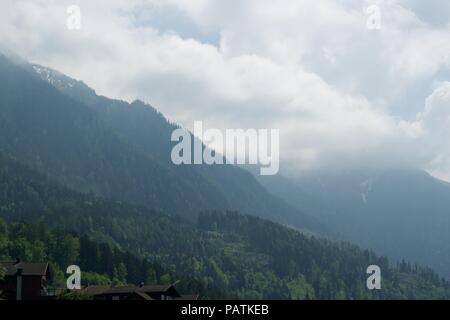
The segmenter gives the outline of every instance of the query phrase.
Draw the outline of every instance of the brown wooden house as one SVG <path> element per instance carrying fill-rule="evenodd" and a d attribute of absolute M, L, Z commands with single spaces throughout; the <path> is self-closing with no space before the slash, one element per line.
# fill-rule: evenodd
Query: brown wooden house
<path fill-rule="evenodd" d="M 48 282 L 50 277 L 49 270 L 49 266 L 47 262 L 22 262 L 18 260 L 14 262 L 0 262 L 0 267 L 5 270 L 4 279 L 0 281 L 1 298 L 9 300 L 33 300 L 40 299 L 46 295 Z"/>

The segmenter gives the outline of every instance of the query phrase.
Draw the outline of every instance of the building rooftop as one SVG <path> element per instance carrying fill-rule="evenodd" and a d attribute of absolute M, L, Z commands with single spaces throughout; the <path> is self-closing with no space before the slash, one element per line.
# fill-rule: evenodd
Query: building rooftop
<path fill-rule="evenodd" d="M 13 276 L 17 274 L 17 271 L 20 267 L 22 270 L 22 276 L 42 276 L 47 275 L 48 269 L 48 262 L 24 262 L 4 261 L 0 261 L 0 265 L 5 271 L 5 276 Z"/>

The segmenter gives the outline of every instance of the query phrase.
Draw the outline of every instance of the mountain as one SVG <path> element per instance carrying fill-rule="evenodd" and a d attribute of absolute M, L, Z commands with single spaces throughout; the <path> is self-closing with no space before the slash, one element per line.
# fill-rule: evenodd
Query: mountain
<path fill-rule="evenodd" d="M 322 224 L 269 193 L 247 171 L 231 166 L 174 166 L 168 159 L 171 147 L 170 134 L 176 126 L 167 122 L 155 109 L 139 101 L 131 104 L 98 96 L 84 84 L 49 69 L 34 65 L 13 63 L 1 56 L 0 61 L 0 197 L 0 257 L 8 259 L 18 255 L 31 260 L 49 259 L 57 270 L 63 270 L 67 263 L 76 263 L 83 267 L 88 281 L 96 283 L 112 282 L 121 284 L 146 278 L 152 282 L 169 283 L 180 280 L 179 286 L 214 298 L 333 299 L 444 299 L 450 297 L 449 284 L 438 277 L 432 270 L 405 262 L 394 266 L 385 258 L 347 243 L 334 242 L 306 234 L 260 217 L 264 217 L 299 228 L 320 229 Z M 383 291 L 371 291 L 366 289 L 367 267 L 373 263 L 381 267 L 383 280 Z M 246 215 L 230 209 L 253 214 Z"/>
<path fill-rule="evenodd" d="M 351 244 L 334 242 L 309 236 L 287 227 L 257 217 L 231 212 L 202 212 L 195 223 L 148 208 L 73 191 L 19 163 L 16 159 L 0 154 L 0 258 L 10 259 L 20 256 L 28 260 L 49 259 L 53 264 L 57 280 L 62 281 L 61 270 L 74 263 L 82 267 L 84 281 L 103 284 L 111 282 L 121 284 L 145 281 L 152 283 L 174 283 L 187 292 L 198 292 L 208 298 L 272 299 L 450 299 L 450 284 L 442 280 L 432 270 L 407 263 L 393 265 L 385 258 Z M 382 290 L 371 291 L 366 288 L 367 266 L 377 264 L 382 270 Z"/>
<path fill-rule="evenodd" d="M 317 231 L 324 228 L 313 219 L 269 193 L 246 171 L 231 165 L 213 166 L 204 165 L 176 166 L 170 161 L 170 151 L 173 145 L 169 137 L 176 126 L 171 124 L 155 109 L 139 101 L 128 103 L 101 97 L 81 82 L 70 78 L 50 69 L 35 65 L 11 63 L 6 57 L 0 56 L 0 110 L 2 114 L 0 121 L 0 150 L 40 173 L 74 190 L 155 208 L 190 219 L 194 222 L 200 210 L 235 210 L 271 219 L 281 223 Z"/>
<path fill-rule="evenodd" d="M 420 170 L 403 169 L 365 170 L 361 169 L 338 172 L 315 172 L 306 174 L 295 179 L 263 177 L 259 181 L 272 192 L 287 201 L 292 205 L 298 207 L 328 224 L 340 238 L 354 242 L 397 260 L 406 259 L 430 266 L 446 277 L 450 277 L 450 184 L 439 180 Z"/>

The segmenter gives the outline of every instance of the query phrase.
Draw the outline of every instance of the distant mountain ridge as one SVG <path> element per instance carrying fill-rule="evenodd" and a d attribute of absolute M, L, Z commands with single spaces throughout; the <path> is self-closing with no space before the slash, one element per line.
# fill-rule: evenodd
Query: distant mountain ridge
<path fill-rule="evenodd" d="M 99 96 L 82 82 L 70 78 L 60 73 L 41 66 L 26 64 L 18 65 L 0 56 L 0 108 L 3 116 L 0 120 L 0 149 L 40 172 L 54 178 L 60 183 L 75 190 L 148 206 L 193 219 L 201 210 L 235 210 L 267 218 L 302 229 L 321 230 L 325 228 L 312 218 L 267 192 L 254 178 L 251 174 L 237 167 L 225 165 L 221 166 L 174 166 L 169 159 L 172 146 L 169 135 L 177 126 L 170 123 L 155 109 L 139 101 L 128 103 Z"/>
<path fill-rule="evenodd" d="M 380 170 L 351 170 L 339 172 L 312 172 L 294 179 L 279 177 L 260 177 L 260 181 L 269 190 L 294 206 L 298 207 L 319 219 L 326 222 L 339 238 L 354 242 L 397 260 L 404 258 L 433 268 L 446 277 L 450 278 L 450 184 L 435 178 L 423 171 L 412 169 L 393 169 Z"/>

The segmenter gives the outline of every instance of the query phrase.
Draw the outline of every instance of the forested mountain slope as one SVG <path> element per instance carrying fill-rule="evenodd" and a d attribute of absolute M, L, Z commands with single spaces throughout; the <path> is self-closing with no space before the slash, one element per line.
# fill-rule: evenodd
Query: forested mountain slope
<path fill-rule="evenodd" d="M 272 192 L 287 201 L 292 205 L 301 208 L 318 219 L 326 221 L 337 237 L 353 242 L 376 251 L 398 261 L 405 259 L 429 266 L 450 279 L 450 184 L 435 178 L 423 171 L 411 169 L 394 169 L 363 169 L 338 172 L 312 172 L 293 179 L 278 177 L 260 177 L 260 181 Z"/>
<path fill-rule="evenodd" d="M 0 149 L 44 175 L 54 178 L 58 182 L 75 190 L 156 208 L 188 218 L 194 222 L 199 211 L 216 209 L 235 210 L 268 218 L 281 223 L 314 230 L 324 229 L 315 220 L 270 194 L 247 172 L 239 168 L 227 165 L 217 166 L 175 166 L 170 160 L 170 151 L 173 145 L 169 137 L 175 126 L 169 123 L 153 108 L 140 102 L 130 104 L 97 96 L 93 91 L 79 82 L 47 69 L 26 64 L 17 65 L 0 55 Z"/>
<path fill-rule="evenodd" d="M 177 276 L 194 281 L 191 287 L 205 290 L 212 297 L 295 299 L 362 299 L 449 298 L 449 284 L 441 280 L 433 271 L 403 262 L 397 266 L 390 265 L 386 259 L 347 243 L 336 243 L 307 236 L 299 232 L 272 222 L 255 217 L 234 212 L 205 212 L 200 215 L 196 224 L 148 208 L 82 194 L 63 187 L 3 155 L 0 160 L 0 216 L 10 223 L 21 221 L 46 225 L 71 233 L 79 238 L 106 244 L 115 250 L 127 252 L 161 266 L 166 271 L 158 273 L 157 281 L 177 280 Z M 100 259 L 98 267 L 95 261 L 89 262 L 89 270 L 114 279 L 118 277 L 124 281 L 133 281 L 144 276 L 141 270 L 132 270 L 136 263 Z M 33 245 L 17 246 L 31 257 L 41 257 L 41 253 L 50 250 L 49 242 L 39 239 L 46 232 L 40 233 L 36 227 L 35 239 L 25 233 L 21 236 L 14 235 L 12 245 L 17 241 L 33 241 Z M 382 271 L 382 290 L 369 291 L 366 287 L 366 268 L 373 264 L 380 266 Z M 55 260 L 67 258 L 68 260 L 59 264 L 72 262 L 74 257 L 53 253 Z M 88 245 L 91 254 L 97 252 L 96 245 Z M 125 273 L 135 275 L 129 278 L 119 277 Z M 80 260 L 83 266 L 87 261 Z"/>

